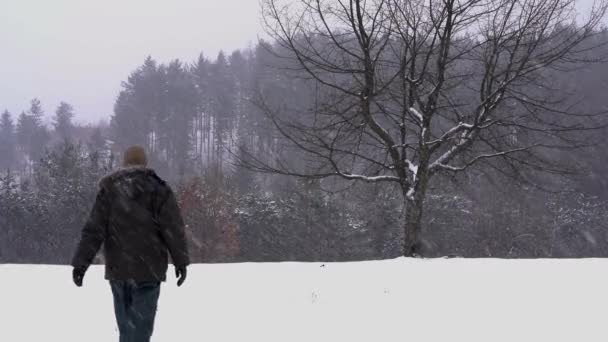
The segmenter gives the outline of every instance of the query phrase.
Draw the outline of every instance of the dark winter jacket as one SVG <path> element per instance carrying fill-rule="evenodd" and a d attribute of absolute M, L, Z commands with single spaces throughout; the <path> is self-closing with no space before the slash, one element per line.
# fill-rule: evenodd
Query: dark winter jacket
<path fill-rule="evenodd" d="M 102 179 L 99 184 L 99 190 L 89 218 L 82 231 L 81 239 L 71 263 L 76 268 L 88 269 L 103 242 L 105 261 L 105 280 L 165 281 L 168 264 L 168 250 L 174 265 L 178 267 L 190 264 L 183 221 L 174 195 L 169 186 L 150 169 L 141 167 L 132 167 L 119 170 Z"/>

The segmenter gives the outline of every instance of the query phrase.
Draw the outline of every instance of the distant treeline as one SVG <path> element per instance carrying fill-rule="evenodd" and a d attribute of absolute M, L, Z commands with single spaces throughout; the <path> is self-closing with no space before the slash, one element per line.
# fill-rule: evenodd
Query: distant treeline
<path fill-rule="evenodd" d="M 262 109 L 261 94 L 266 101 L 289 99 L 295 107 L 309 105 L 317 95 L 309 80 L 286 76 L 283 70 L 290 67 L 280 56 L 280 46 L 262 42 L 254 48 L 226 55 L 222 52 L 212 61 L 201 55 L 193 64 L 177 61 L 162 65 L 150 57 L 128 76 L 117 99 L 109 125 L 80 127 L 71 122 L 77 110 L 67 103 L 60 103 L 54 112 L 51 128 L 43 124 L 44 106 L 34 98 L 28 110 L 14 116 L 5 110 L 0 121 L 0 219 L 0 262 L 37 263 L 68 263 L 93 200 L 99 178 L 119 166 L 120 151 L 130 144 L 143 144 L 149 152 L 152 166 L 175 187 L 187 223 L 194 262 L 358 260 L 396 257 L 400 255 L 402 215 L 398 190 L 382 184 L 345 183 L 335 179 L 309 180 L 255 173 L 234 164 L 241 150 L 271 156 L 286 153 L 282 142 Z M 608 167 L 606 143 L 549 156 L 570 162 L 580 172 L 572 177 L 545 177 L 532 184 L 515 184 L 498 170 L 481 168 L 465 176 L 441 179 L 440 185 L 429 190 L 423 226 L 424 255 L 430 257 L 450 255 L 474 257 L 561 257 L 608 256 L 608 184 L 604 178 Z M 604 108 L 607 71 L 604 64 L 596 64 L 566 75 L 556 74 L 554 78 L 563 84 L 563 91 L 574 92 L 585 110 Z M 297 152 L 288 151 L 295 162 L 306 163 Z M 607 133 L 605 129 L 599 129 L 594 133 L 598 138 Z"/>

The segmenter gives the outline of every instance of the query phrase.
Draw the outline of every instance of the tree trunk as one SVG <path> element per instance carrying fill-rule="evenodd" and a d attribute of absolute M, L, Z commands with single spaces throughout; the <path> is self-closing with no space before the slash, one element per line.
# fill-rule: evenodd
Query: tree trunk
<path fill-rule="evenodd" d="M 422 257 L 420 234 L 421 228 L 421 222 L 423 210 L 423 203 L 416 198 L 412 199 L 405 199 L 405 206 L 404 239 L 404 248 L 403 252 L 405 257 Z"/>
<path fill-rule="evenodd" d="M 403 254 L 407 257 L 423 257 L 421 236 L 422 220 L 424 205 L 424 200 L 426 196 L 427 188 L 429 177 L 427 170 L 428 168 L 423 165 L 419 169 L 417 181 L 411 194 L 409 189 L 403 189 L 404 193 L 403 195 L 405 200 L 404 207 L 405 211 L 404 234 L 404 245 Z"/>

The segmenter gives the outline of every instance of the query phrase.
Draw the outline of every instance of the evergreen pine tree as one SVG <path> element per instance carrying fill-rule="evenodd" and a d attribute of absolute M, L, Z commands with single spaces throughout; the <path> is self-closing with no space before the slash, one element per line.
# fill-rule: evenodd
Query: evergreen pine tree
<path fill-rule="evenodd" d="M 96 127 L 91 136 L 89 139 L 89 143 L 88 145 L 91 152 L 95 151 L 100 152 L 105 151 L 106 147 L 106 140 L 104 136 L 100 127 Z"/>
<path fill-rule="evenodd" d="M 36 97 L 31 102 L 30 108 L 27 115 L 30 117 L 31 130 L 29 138 L 28 154 L 31 161 L 36 160 L 42 156 L 45 148 L 50 138 L 47 129 L 43 123 L 44 112 L 40 102 Z"/>
<path fill-rule="evenodd" d="M 53 119 L 53 123 L 55 130 L 59 137 L 63 140 L 68 140 L 71 138 L 73 127 L 72 120 L 74 116 L 74 111 L 73 107 L 69 104 L 65 102 L 61 102 L 56 111 L 55 116 Z"/>
<path fill-rule="evenodd" d="M 10 113 L 6 110 L 2 114 L 0 118 L 0 172 L 12 167 L 16 160 L 16 143 L 15 128 L 13 120 Z"/>

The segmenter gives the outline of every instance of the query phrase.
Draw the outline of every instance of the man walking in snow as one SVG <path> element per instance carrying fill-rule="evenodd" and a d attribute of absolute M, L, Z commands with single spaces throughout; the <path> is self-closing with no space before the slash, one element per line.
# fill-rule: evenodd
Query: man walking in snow
<path fill-rule="evenodd" d="M 105 279 L 109 280 L 114 302 L 115 313 L 120 333 L 120 342 L 148 342 L 152 336 L 161 282 L 165 282 L 168 265 L 168 250 L 174 265 L 179 287 L 186 280 L 187 266 L 190 264 L 183 221 L 174 195 L 170 187 L 151 169 L 146 167 L 147 161 L 144 149 L 139 146 L 131 146 L 124 152 L 124 167 L 100 180 L 97 196 L 89 218 L 82 231 L 81 239 L 72 260 L 74 284 L 81 287 L 85 273 L 103 243 L 105 260 Z"/>

